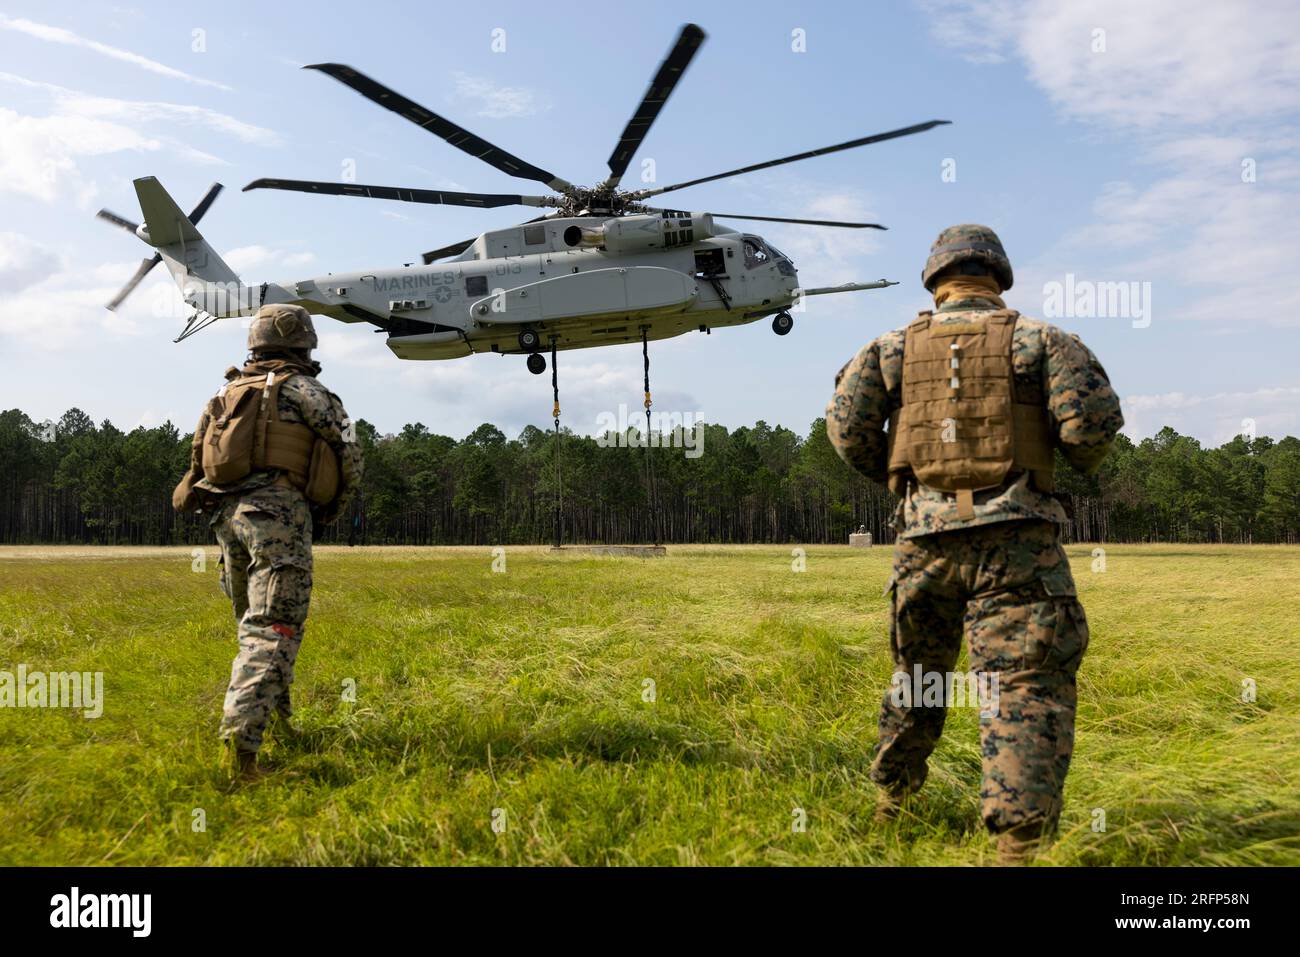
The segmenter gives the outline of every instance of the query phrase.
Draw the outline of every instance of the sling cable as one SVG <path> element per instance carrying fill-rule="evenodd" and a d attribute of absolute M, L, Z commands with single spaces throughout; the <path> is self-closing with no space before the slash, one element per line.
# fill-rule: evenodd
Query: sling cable
<path fill-rule="evenodd" d="M 651 433 L 652 401 L 649 376 L 648 333 L 649 326 L 643 325 L 641 329 L 642 335 L 644 374 L 644 402 L 646 421 L 645 443 L 646 453 L 645 459 L 648 494 L 650 509 L 652 542 L 656 547 L 662 544 L 661 519 L 658 502 L 656 477 L 653 464 Z"/>
<path fill-rule="evenodd" d="M 562 547 L 563 530 L 562 517 L 562 497 L 563 493 L 560 446 L 561 438 L 560 419 L 561 411 L 559 398 L 556 336 L 551 336 L 551 362 L 553 393 L 554 443 L 555 475 L 555 503 L 553 520 L 554 548 L 558 549 Z"/>

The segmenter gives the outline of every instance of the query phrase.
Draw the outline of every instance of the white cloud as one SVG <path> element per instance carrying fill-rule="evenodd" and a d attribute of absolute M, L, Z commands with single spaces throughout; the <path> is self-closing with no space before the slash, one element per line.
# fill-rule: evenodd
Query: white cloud
<path fill-rule="evenodd" d="M 104 263 L 91 266 L 74 263 L 51 249 L 20 234 L 0 233 L 0 339 L 7 338 L 36 350 L 53 351 L 79 347 L 95 349 L 105 336 L 116 338 L 135 336 L 147 329 L 178 327 L 181 305 L 178 292 L 163 268 L 158 266 L 116 313 L 104 307 L 132 275 L 139 262 Z M 11 259 L 21 265 L 11 274 L 2 264 Z M 11 284 L 7 281 L 12 274 L 18 281 Z M 40 275 L 33 275 L 39 265 Z"/>
<path fill-rule="evenodd" d="M 550 103 L 542 94 L 528 88 L 501 86 L 488 79 L 458 72 L 453 75 L 455 83 L 455 94 L 458 98 L 471 100 L 477 103 L 476 115 L 496 119 L 532 116 L 550 109 Z"/>
<path fill-rule="evenodd" d="M 1049 0 L 919 0 L 936 41 L 976 63 L 999 63 L 1016 56 L 1026 65 L 1030 78 L 1072 117 L 1095 119 L 1107 125 L 1146 127 L 1163 123 L 1203 124 L 1275 117 L 1295 110 L 1297 79 L 1300 75 L 1300 41 L 1295 4 L 1289 0 L 1250 0 L 1229 4 L 1201 4 L 1193 9 L 1180 0 L 1094 0 L 1084 3 Z"/>
<path fill-rule="evenodd" d="M 1300 433 L 1300 387 L 1276 387 L 1244 392 L 1223 392 L 1210 395 L 1191 395 L 1179 392 L 1121 397 L 1126 422 L 1123 432 L 1136 440 L 1155 435 L 1163 426 L 1170 426 L 1182 434 L 1194 434 L 1210 446 L 1221 445 L 1244 431 L 1246 420 L 1253 421 L 1257 435 L 1279 438 Z"/>
<path fill-rule="evenodd" d="M 980 3 L 969 0 L 916 0 L 926 16 L 932 34 L 939 43 L 956 51 L 969 62 L 979 64 L 995 64 L 1004 62 L 1009 54 L 1007 49 L 1013 34 L 1012 26 L 1023 14 L 1024 0 L 986 0 Z"/>
<path fill-rule="evenodd" d="M 48 93 L 53 97 L 60 113 L 122 121 L 130 124 L 161 123 L 173 124 L 180 123 L 202 127 L 247 143 L 268 146 L 278 145 L 282 140 L 276 132 L 237 119 L 227 114 L 196 105 L 159 101 L 136 101 L 105 97 L 7 73 L 0 71 L 0 81 Z"/>
<path fill-rule="evenodd" d="M 1204 125 L 1266 119 L 1294 111 L 1300 72 L 1300 36 L 1295 5 L 1289 0 L 1259 0 L 1229 4 L 1199 4 L 1193 10 L 1180 0 L 1096 0 L 1085 5 L 1036 0 L 1025 5 L 1016 38 L 1017 51 L 1027 63 L 1031 78 L 1071 115 L 1139 128 L 1168 123 Z M 1104 52 L 1094 52 L 1094 34 L 1104 30 Z"/>
<path fill-rule="evenodd" d="M 311 264 L 315 259 L 314 253 L 306 252 L 297 252 L 282 248 L 254 244 L 236 248 L 225 253 L 222 257 L 233 270 L 242 276 L 246 272 L 276 268 L 298 268 Z"/>
<path fill-rule="evenodd" d="M 1025 274 L 1057 270 L 1057 263 L 1085 261 L 1098 280 L 1152 281 L 1155 296 L 1168 303 L 1182 293 L 1191 302 L 1175 311 L 1179 319 L 1248 320 L 1300 324 L 1300 290 L 1280 279 L 1293 273 L 1300 242 L 1300 165 L 1294 159 L 1299 138 L 1294 128 L 1300 85 L 1300 18 L 1293 3 L 1278 0 L 1199 6 L 1193 11 L 1175 0 L 1103 0 L 1085 5 L 1036 0 L 925 0 L 937 40 L 984 62 L 990 54 L 1021 59 L 1030 77 L 1069 120 L 1081 120 L 1153 172 L 1146 183 L 1135 178 L 1107 184 L 1093 205 L 1094 220 L 1063 233 L 1048 265 L 1027 263 Z M 1104 31 L 1104 53 L 1093 50 L 1097 30 Z"/>
<path fill-rule="evenodd" d="M 124 151 L 149 152 L 168 149 L 195 163 L 209 164 L 223 161 L 169 136 L 176 123 L 195 125 L 244 141 L 268 146 L 280 141 L 275 133 L 221 113 L 190 105 L 105 98 L 0 72 L 0 82 L 48 93 L 53 98 L 53 112 L 47 116 L 30 116 L 0 107 L 0 139 L 5 145 L 0 154 L 0 191 L 13 192 L 50 203 L 69 195 L 78 206 L 87 206 L 98 190 L 78 165 L 82 159 Z M 143 129 L 151 124 L 164 127 L 168 132 L 150 134 Z"/>
<path fill-rule="evenodd" d="M 53 250 L 18 233 L 4 232 L 0 234 L 0 295 L 18 292 L 59 269 L 60 263 L 59 257 Z"/>
<path fill-rule="evenodd" d="M 83 37 L 69 30 L 20 18 L 12 19 L 0 14 L 0 28 L 25 34 L 34 38 L 46 41 L 90 50 L 101 55 L 133 65 L 145 70 L 168 78 L 229 91 L 229 86 L 197 77 L 180 70 L 172 68 L 138 54 Z"/>
<path fill-rule="evenodd" d="M 76 116 L 29 117 L 0 107 L 0 139 L 5 145 L 0 154 L 0 191 L 9 191 L 50 203 L 69 194 L 77 205 L 86 207 L 97 191 L 93 182 L 84 175 L 77 163 L 82 158 L 124 151 L 153 151 L 162 148 L 160 141 L 118 124 Z"/>

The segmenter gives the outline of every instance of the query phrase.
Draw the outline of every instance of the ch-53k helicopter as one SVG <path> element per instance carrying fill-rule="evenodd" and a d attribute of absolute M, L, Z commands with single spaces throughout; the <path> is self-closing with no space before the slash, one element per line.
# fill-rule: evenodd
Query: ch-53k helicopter
<path fill-rule="evenodd" d="M 500 148 L 349 67 L 338 64 L 309 65 L 504 173 L 545 184 L 553 192 L 545 195 L 468 193 L 412 188 L 264 178 L 243 187 L 485 208 L 512 205 L 552 208 L 552 212 L 514 227 L 494 230 L 423 254 L 423 265 L 343 273 L 296 281 L 245 286 L 195 228 L 222 187 L 216 183 L 187 217 L 153 176 L 134 180 L 144 221 L 143 226 L 103 209 L 99 216 L 134 233 L 156 250 L 107 308 L 115 309 L 157 262 L 165 262 L 193 313 L 177 342 L 222 317 L 250 315 L 265 303 L 294 303 L 347 323 L 370 323 L 387 333 L 387 345 L 401 359 L 452 359 L 478 353 L 525 354 L 532 373 L 546 371 L 545 348 L 555 351 L 654 340 L 752 322 L 771 315 L 776 334 L 787 335 L 794 323 L 788 310 L 800 297 L 884 287 L 888 280 L 801 290 L 792 260 L 758 235 L 740 232 L 715 221 L 722 218 L 849 228 L 884 228 L 879 224 L 670 210 L 645 205 L 642 200 L 691 186 L 925 131 L 949 121 L 935 120 L 667 186 L 622 190 L 618 185 L 640 145 L 705 38 L 703 29 L 689 23 L 682 30 L 608 159 L 609 176 L 595 187 L 579 187 Z"/>

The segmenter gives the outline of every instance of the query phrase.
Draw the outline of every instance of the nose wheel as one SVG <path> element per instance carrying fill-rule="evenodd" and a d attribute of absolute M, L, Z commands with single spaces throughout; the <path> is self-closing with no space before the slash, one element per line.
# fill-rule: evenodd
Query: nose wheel
<path fill-rule="evenodd" d="M 540 375 L 546 371 L 547 365 L 546 360 L 543 354 L 539 352 L 535 352 L 528 355 L 526 362 L 527 367 L 530 372 L 536 375 Z"/>
<path fill-rule="evenodd" d="M 792 316 L 786 312 L 779 312 L 773 319 L 772 324 L 772 328 L 775 334 L 779 336 L 784 336 L 788 334 L 793 327 L 794 321 Z"/>

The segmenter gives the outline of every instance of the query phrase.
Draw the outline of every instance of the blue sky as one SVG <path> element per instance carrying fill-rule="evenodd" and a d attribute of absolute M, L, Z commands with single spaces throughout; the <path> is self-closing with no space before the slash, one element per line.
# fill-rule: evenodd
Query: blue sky
<path fill-rule="evenodd" d="M 1217 445 L 1252 419 L 1259 434 L 1300 434 L 1299 160 L 1300 12 L 1290 3 L 1219 4 L 932 0 L 909 4 L 820 3 L 803 10 L 784 3 L 603 5 L 600 15 L 560 16 L 528 3 L 339 5 L 334 15 L 318 4 L 41 4 L 0 1 L 0 406 L 54 419 L 72 405 L 126 428 L 170 419 L 187 430 L 226 366 L 243 358 L 240 322 L 232 319 L 178 346 L 169 282 L 160 267 L 115 316 L 102 308 L 149 248 L 93 218 L 100 205 L 136 217 L 132 178 L 155 174 L 186 208 L 216 179 L 228 186 L 201 226 L 246 281 L 283 280 L 414 261 L 421 251 L 529 217 L 528 209 L 471 210 L 238 189 L 258 176 L 338 180 L 350 160 L 359 182 L 500 192 L 533 191 L 300 65 L 328 61 L 347 63 L 573 183 L 599 182 L 609 151 L 682 22 L 697 21 L 710 35 L 637 157 L 654 159 L 659 183 L 679 181 L 936 117 L 954 123 L 914 137 L 676 192 L 674 204 L 694 210 L 870 219 L 891 227 L 879 234 L 763 224 L 759 231 L 794 258 L 805 286 L 887 277 L 903 283 L 892 289 L 811 300 L 790 337 L 774 337 L 766 322 L 653 345 L 656 406 L 735 426 L 763 419 L 801 431 L 824 409 L 836 370 L 864 343 L 929 305 L 918 278 L 930 241 L 950 222 L 987 222 L 1000 232 L 1017 270 L 1009 304 L 1042 317 L 1048 282 L 1149 282 L 1150 325 L 1112 317 L 1059 318 L 1099 354 L 1123 398 L 1131 436 L 1151 435 L 1165 423 Z M 457 438 L 490 420 L 513 435 L 527 422 L 549 425 L 549 378 L 528 375 L 518 358 L 485 356 L 447 362 L 399 362 L 370 330 L 321 321 L 323 377 L 353 413 L 391 432 L 414 420 Z M 561 355 L 566 424 L 589 433 L 601 411 L 640 406 L 640 349 L 620 347 Z M 793 30 L 806 35 L 806 53 L 792 50 Z M 504 30 L 505 52 L 492 51 L 493 30 Z"/>

